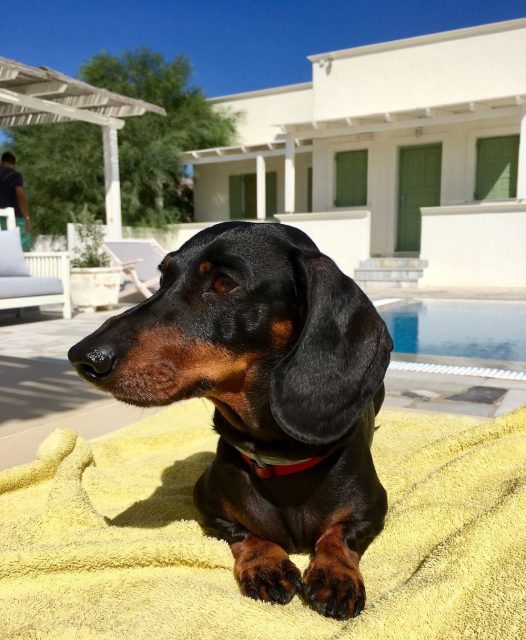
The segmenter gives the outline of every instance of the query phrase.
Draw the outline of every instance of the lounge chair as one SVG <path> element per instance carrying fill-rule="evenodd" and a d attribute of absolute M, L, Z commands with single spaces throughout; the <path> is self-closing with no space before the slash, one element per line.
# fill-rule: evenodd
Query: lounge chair
<path fill-rule="evenodd" d="M 158 269 L 158 265 L 167 252 L 153 239 L 135 240 L 106 241 L 103 246 L 115 263 L 121 265 L 125 274 L 129 277 L 137 289 L 145 298 L 149 298 L 158 287 L 160 274 Z"/>
<path fill-rule="evenodd" d="M 7 230 L 0 233 L 0 309 L 20 309 L 24 307 L 36 307 L 48 304 L 63 304 L 63 317 L 67 319 L 71 318 L 70 286 L 70 261 L 68 252 L 29 252 L 23 253 L 20 240 L 20 234 L 15 222 L 14 211 L 10 209 L 0 209 L 0 219 L 7 219 Z"/>

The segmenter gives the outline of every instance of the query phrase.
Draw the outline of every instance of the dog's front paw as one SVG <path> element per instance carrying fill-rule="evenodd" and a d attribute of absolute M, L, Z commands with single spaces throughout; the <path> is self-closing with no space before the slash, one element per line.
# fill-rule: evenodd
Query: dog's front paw
<path fill-rule="evenodd" d="M 287 604 L 302 587 L 301 573 L 295 565 L 290 561 L 286 552 L 276 544 L 253 537 L 249 537 L 245 541 L 233 544 L 232 549 L 236 561 L 234 571 L 243 593 L 252 599 L 282 604 Z"/>
<path fill-rule="evenodd" d="M 364 610 L 366 597 L 364 582 L 359 570 L 341 559 L 333 560 L 315 557 L 304 574 L 304 596 L 312 608 L 323 615 L 343 620 L 352 617 L 358 616 Z"/>

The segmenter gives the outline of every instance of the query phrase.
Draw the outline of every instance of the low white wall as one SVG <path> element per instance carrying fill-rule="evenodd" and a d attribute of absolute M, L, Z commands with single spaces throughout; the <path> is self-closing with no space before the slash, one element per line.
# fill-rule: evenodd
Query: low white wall
<path fill-rule="evenodd" d="M 496 203 L 422 208 L 422 221 L 421 258 L 430 261 L 420 282 L 420 286 L 491 287 L 526 287 L 526 203 Z"/>
<path fill-rule="evenodd" d="M 369 209 L 356 209 L 336 212 L 320 212 L 308 214 L 286 214 L 274 216 L 281 222 L 297 228 L 305 232 L 317 245 L 320 251 L 332 258 L 343 272 L 352 277 L 360 261 L 368 258 L 370 249 L 371 217 Z"/>
<path fill-rule="evenodd" d="M 122 232 L 123 239 L 147 239 L 152 238 L 156 240 L 162 248 L 169 252 L 176 250 L 194 235 L 203 229 L 213 225 L 216 222 L 202 222 L 200 223 L 186 223 L 170 225 L 163 228 L 123 227 Z M 73 223 L 68 223 L 67 228 L 67 249 L 72 252 L 78 244 L 78 239 L 76 235 Z M 108 238 L 108 227 L 104 224 L 105 237 Z"/>
<path fill-rule="evenodd" d="M 360 261 L 369 258 L 371 227 L 371 215 L 368 209 L 357 208 L 343 211 L 276 215 L 275 220 L 299 228 L 312 238 L 322 252 L 331 257 L 343 272 L 352 277 Z M 179 249 L 184 243 L 200 231 L 217 223 L 217 221 L 189 223 L 168 226 L 163 229 L 123 227 L 122 234 L 123 238 L 154 238 L 168 252 Z M 68 249 L 72 250 L 76 244 L 74 225 L 68 223 Z M 275 221 L 269 218 L 268 222 Z"/>

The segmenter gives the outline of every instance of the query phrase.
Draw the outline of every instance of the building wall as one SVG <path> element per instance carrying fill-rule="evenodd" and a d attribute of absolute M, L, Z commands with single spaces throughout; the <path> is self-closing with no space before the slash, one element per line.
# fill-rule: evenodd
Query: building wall
<path fill-rule="evenodd" d="M 359 56 L 359 51 L 349 57 L 337 58 L 328 64 L 313 63 L 313 81 L 314 87 L 313 120 L 355 116 L 431 106 L 501 96 L 520 95 L 524 90 L 524 65 L 517 62 L 526 60 L 526 26 L 494 33 L 486 33 L 438 42 L 429 42 L 395 49 L 388 43 L 378 51 L 371 47 Z"/>
<path fill-rule="evenodd" d="M 222 112 L 233 113 L 238 113 L 236 144 L 258 144 L 275 140 L 282 133 L 278 125 L 290 122 L 303 121 L 310 121 L 312 117 L 312 89 L 309 85 L 300 89 L 284 90 L 277 93 L 255 92 L 244 97 L 213 100 L 216 109 Z"/>
<path fill-rule="evenodd" d="M 526 204 L 514 203 L 507 204 L 493 204 L 464 205 L 424 210 L 422 221 L 422 236 L 421 257 L 429 261 L 429 265 L 424 271 L 423 277 L 420 282 L 421 286 L 438 287 L 447 286 L 484 288 L 491 287 L 526 287 Z"/>
<path fill-rule="evenodd" d="M 229 186 L 229 175 L 256 173 L 256 159 L 250 159 L 245 161 L 195 165 L 194 174 L 195 185 L 194 196 L 195 220 L 199 222 L 204 221 L 220 221 L 230 219 Z M 312 153 L 305 152 L 296 154 L 296 201 L 298 211 L 307 211 L 307 193 L 308 167 L 312 165 Z M 278 212 L 284 212 L 284 157 L 266 158 L 266 172 L 277 172 L 277 202 Z"/>
<path fill-rule="evenodd" d="M 334 205 L 335 183 L 335 154 L 340 151 L 357 149 L 368 149 L 369 154 L 368 175 L 368 199 L 367 206 L 371 211 L 371 254 L 391 253 L 395 246 L 398 193 L 398 159 L 400 147 L 442 143 L 441 204 L 452 204 L 472 201 L 474 196 L 476 159 L 476 140 L 480 137 L 519 134 L 519 119 L 505 118 L 443 126 L 427 127 L 417 136 L 414 130 L 399 130 L 386 133 L 321 139 L 313 141 L 313 164 L 314 170 L 313 211 L 338 211 Z"/>

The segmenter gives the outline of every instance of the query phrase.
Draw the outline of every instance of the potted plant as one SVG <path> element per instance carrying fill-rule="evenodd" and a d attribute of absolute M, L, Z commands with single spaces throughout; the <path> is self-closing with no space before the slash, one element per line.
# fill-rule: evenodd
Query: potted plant
<path fill-rule="evenodd" d="M 104 250 L 103 246 L 104 238 L 104 229 L 100 221 L 91 213 L 85 211 L 74 218 L 76 236 L 80 244 L 74 249 L 74 256 L 71 262 L 71 293 L 72 305 L 79 308 L 87 309 L 108 308 L 118 303 L 122 272 L 121 265 L 111 265 L 110 257 Z"/>

